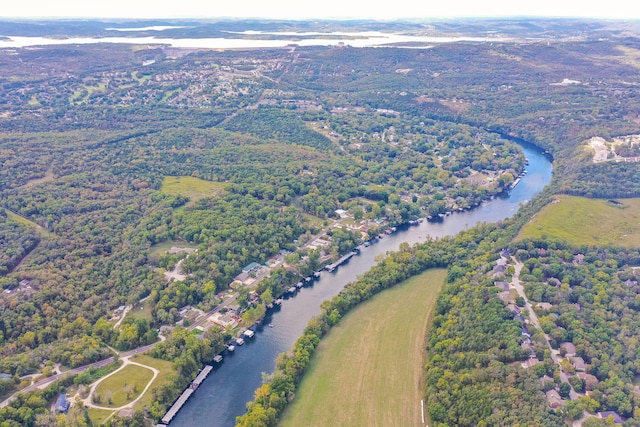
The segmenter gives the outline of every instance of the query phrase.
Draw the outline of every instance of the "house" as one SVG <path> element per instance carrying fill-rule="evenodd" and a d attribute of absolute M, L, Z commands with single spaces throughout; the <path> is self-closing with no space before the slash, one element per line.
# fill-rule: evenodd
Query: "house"
<path fill-rule="evenodd" d="M 497 294 L 498 298 L 507 303 L 509 302 L 511 295 L 509 291 L 502 291 Z"/>
<path fill-rule="evenodd" d="M 504 276 L 504 274 L 506 270 L 506 265 L 497 265 L 492 269 L 493 277 L 495 278 Z"/>
<path fill-rule="evenodd" d="M 526 369 L 534 366 L 538 364 L 543 363 L 536 357 L 531 357 L 521 363 L 521 366 Z"/>
<path fill-rule="evenodd" d="M 576 371 L 586 371 L 586 365 L 582 357 L 573 357 L 572 362 L 573 365 Z"/>
<path fill-rule="evenodd" d="M 509 283 L 504 281 L 496 281 L 495 283 L 494 281 L 494 286 L 496 286 L 500 288 L 504 291 L 509 291 Z"/>
<path fill-rule="evenodd" d="M 574 344 L 570 342 L 564 342 L 560 344 L 560 350 L 564 349 L 566 357 L 574 357 L 576 354 L 576 348 Z"/>
<path fill-rule="evenodd" d="M 558 392 L 555 390 L 550 390 L 545 393 L 549 404 L 550 408 L 555 409 L 565 405 L 566 403 L 560 396 Z"/>
<path fill-rule="evenodd" d="M 55 410 L 57 413 L 61 413 L 63 414 L 68 412 L 70 405 L 66 397 L 66 394 L 60 394 L 57 399 L 55 405 Z"/>
<path fill-rule="evenodd" d="M 243 272 L 247 273 L 256 272 L 261 268 L 261 265 L 255 262 L 252 262 L 243 268 L 242 271 Z"/>
<path fill-rule="evenodd" d="M 577 372 L 577 377 L 583 380 L 585 385 L 585 389 L 589 391 L 590 391 L 594 390 L 597 386 L 599 382 L 597 378 L 594 375 L 585 373 L 586 372 Z"/>
<path fill-rule="evenodd" d="M 620 424 L 624 423 L 620 415 L 613 411 L 606 411 L 602 412 L 597 412 L 597 417 L 603 419 L 608 419 L 610 416 L 614 423 L 615 424 Z"/>
<path fill-rule="evenodd" d="M 585 256 L 582 254 L 576 254 L 573 258 L 573 264 L 575 265 L 579 265 L 583 263 L 584 261 Z"/>
<path fill-rule="evenodd" d="M 536 304 L 537 307 L 544 310 L 548 310 L 552 308 L 552 304 L 545 302 L 541 302 Z"/>
<path fill-rule="evenodd" d="M 231 313 L 227 313 L 223 314 L 219 312 L 217 312 L 210 316 L 208 320 L 224 328 L 231 327 L 235 327 L 238 323 L 237 317 Z"/>
<path fill-rule="evenodd" d="M 511 303 L 507 305 L 507 309 L 512 313 L 517 314 L 519 315 L 521 312 L 521 308 L 514 304 Z"/>

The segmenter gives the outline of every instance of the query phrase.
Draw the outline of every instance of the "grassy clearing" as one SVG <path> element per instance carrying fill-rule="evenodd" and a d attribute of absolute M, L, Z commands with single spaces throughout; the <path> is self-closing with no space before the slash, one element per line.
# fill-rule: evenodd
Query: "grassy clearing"
<path fill-rule="evenodd" d="M 171 362 L 166 361 L 150 357 L 150 356 L 140 354 L 131 358 L 131 360 L 158 369 L 160 372 L 145 395 L 134 405 L 136 409 L 141 409 L 145 406 L 150 406 L 153 402 L 153 390 L 166 384 L 170 384 L 171 377 L 177 376 L 177 372 L 174 368 Z"/>
<path fill-rule="evenodd" d="M 186 248 L 194 248 L 194 245 L 190 245 L 190 244 L 184 241 L 178 240 L 169 240 L 162 242 L 152 246 L 149 250 L 149 256 L 153 258 L 158 258 L 169 251 L 171 247 Z M 186 252 L 184 255 L 186 256 Z"/>
<path fill-rule="evenodd" d="M 422 371 L 424 356 L 425 336 L 436 300 L 446 276 L 446 270 L 434 269 L 412 278 L 393 288 L 385 291 L 353 310 L 335 327 L 321 343 L 293 403 L 285 412 L 280 426 L 367 426 L 404 427 L 421 425 Z"/>
<path fill-rule="evenodd" d="M 168 176 L 164 178 L 162 185 L 161 191 L 170 195 L 180 195 L 189 197 L 191 203 L 204 198 L 218 196 L 227 188 L 228 184 L 226 183 L 206 181 L 198 178 L 187 176 Z"/>
<path fill-rule="evenodd" d="M 134 365 L 128 365 L 120 371 L 101 382 L 95 390 L 94 396 L 100 396 L 100 401 L 93 401 L 100 406 L 111 407 L 120 407 L 136 399 L 144 389 L 153 376 L 153 372 L 149 369 Z"/>
<path fill-rule="evenodd" d="M 12 219 L 12 220 L 24 225 L 30 228 L 35 228 L 40 235 L 45 238 L 51 238 L 56 236 L 47 230 L 36 223 L 22 216 L 16 214 L 8 210 L 4 210 L 7 214 L 8 218 Z"/>
<path fill-rule="evenodd" d="M 98 426 L 103 425 L 106 421 L 112 414 L 114 411 L 105 410 L 93 408 L 87 408 L 89 416 L 94 425 Z"/>
<path fill-rule="evenodd" d="M 601 199 L 592 199 L 570 196 L 556 196 L 558 202 L 547 205 L 527 224 L 523 227 L 516 239 L 520 240 L 526 238 L 553 238 L 563 240 L 573 245 L 591 244 L 596 245 L 606 245 L 626 247 L 640 247 L 640 199 L 616 199 L 622 205 L 616 205 Z"/>
<path fill-rule="evenodd" d="M 152 321 L 152 310 L 153 304 L 151 299 L 148 299 L 141 303 L 136 303 L 131 310 L 127 312 L 126 318 L 139 319 L 144 319 Z"/>

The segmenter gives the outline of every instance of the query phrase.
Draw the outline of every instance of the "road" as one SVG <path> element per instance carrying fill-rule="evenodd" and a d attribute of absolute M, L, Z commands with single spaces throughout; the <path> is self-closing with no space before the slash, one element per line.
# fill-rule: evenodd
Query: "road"
<path fill-rule="evenodd" d="M 75 368 L 69 370 L 40 380 L 16 392 L 0 403 L 0 408 L 7 406 L 19 394 L 24 393 L 38 389 L 44 389 L 52 383 L 62 378 L 63 376 L 77 374 L 87 370 L 93 367 L 100 367 L 113 363 L 114 357 L 112 356 L 100 361 Z M 238 298 L 236 293 L 229 298 L 204 315 L 197 321 L 190 325 L 187 329 L 191 330 L 205 323 L 210 316 L 233 302 Z M 120 359 L 125 359 L 131 356 L 149 351 L 160 342 L 165 341 L 162 337 L 160 341 L 118 354 Z"/>
<path fill-rule="evenodd" d="M 515 257 L 511 257 L 515 264 L 515 272 L 512 278 L 512 285 L 517 292 L 525 301 L 525 307 L 529 314 L 529 319 L 534 326 L 541 331 L 542 331 L 547 345 L 551 353 L 551 359 L 560 368 L 560 380 L 569 384 L 567 375 L 562 369 L 559 361 L 550 343 L 550 337 L 541 329 L 537 316 L 526 295 L 523 287 L 519 280 L 519 276 L 521 271 L 524 266 L 521 262 L 517 261 Z M 571 386 L 570 394 L 569 396 L 571 400 L 576 400 L 579 396 Z"/>

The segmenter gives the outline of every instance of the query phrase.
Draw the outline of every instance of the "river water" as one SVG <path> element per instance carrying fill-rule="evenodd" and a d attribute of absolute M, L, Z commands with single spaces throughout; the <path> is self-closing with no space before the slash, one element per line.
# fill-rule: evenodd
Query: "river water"
<path fill-rule="evenodd" d="M 227 356 L 221 366 L 213 371 L 176 416 L 169 426 L 196 427 L 230 427 L 235 425 L 235 418 L 245 412 L 247 402 L 252 400 L 255 389 L 262 385 L 262 372 L 273 373 L 277 355 L 292 348 L 295 341 L 302 333 L 310 318 L 320 313 L 320 304 L 338 294 L 341 289 L 373 266 L 377 255 L 396 250 L 402 242 L 414 243 L 423 242 L 429 237 L 441 237 L 454 234 L 481 222 L 496 222 L 511 216 L 519 209 L 520 204 L 526 202 L 543 189 L 551 179 L 552 166 L 548 158 L 533 145 L 519 141 L 530 164 L 526 168 L 527 174 L 509 194 L 484 203 L 476 209 L 450 215 L 441 222 L 423 222 L 419 225 L 401 229 L 392 235 L 386 235 L 378 242 L 362 250 L 360 255 L 356 256 L 332 273 L 322 272 L 321 278 L 315 282 L 313 287 L 304 288 L 294 297 L 283 302 L 281 310 L 275 313 L 270 321 L 273 327 L 266 326 L 242 347 L 237 347 L 235 353 Z"/>

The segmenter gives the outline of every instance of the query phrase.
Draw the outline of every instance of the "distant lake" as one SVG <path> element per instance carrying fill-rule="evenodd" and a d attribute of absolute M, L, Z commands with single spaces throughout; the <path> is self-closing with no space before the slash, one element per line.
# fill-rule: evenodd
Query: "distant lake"
<path fill-rule="evenodd" d="M 320 33 L 316 32 L 277 32 L 245 31 L 243 32 L 229 32 L 230 37 L 206 38 L 168 38 L 148 36 L 142 37 L 75 37 L 61 38 L 0 35 L 0 48 L 19 48 L 35 46 L 72 44 L 113 43 L 140 44 L 161 44 L 179 48 L 243 49 L 258 48 L 271 48 L 284 47 L 294 44 L 300 46 L 327 46 L 343 44 L 355 47 L 379 47 L 386 46 L 410 48 L 428 48 L 440 43 L 467 42 L 522 42 L 522 39 L 492 35 L 484 37 L 477 37 L 461 36 L 457 37 L 445 36 L 428 36 L 381 32 L 377 31 Z M 152 29 L 169 29 L 174 27 L 146 27 L 144 28 L 120 28 L 119 31 L 138 31 Z M 251 38 L 260 35 L 260 39 Z"/>

